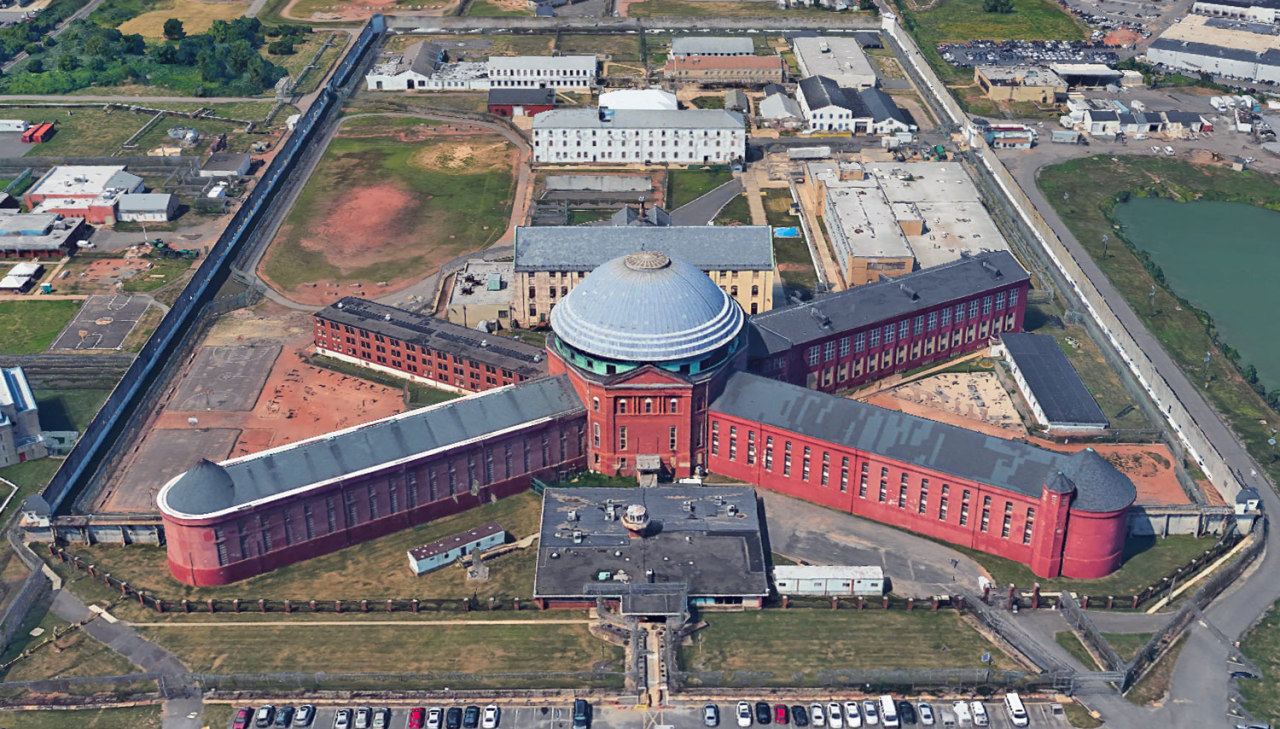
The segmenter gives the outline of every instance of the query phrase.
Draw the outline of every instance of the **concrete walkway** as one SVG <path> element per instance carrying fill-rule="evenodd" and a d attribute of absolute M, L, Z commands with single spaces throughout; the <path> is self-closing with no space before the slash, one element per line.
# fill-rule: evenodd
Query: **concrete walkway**
<path fill-rule="evenodd" d="M 677 209 L 670 212 L 673 225 L 680 226 L 699 226 L 711 224 L 714 219 L 729 202 L 743 192 L 743 183 L 741 177 L 734 178 Z"/>

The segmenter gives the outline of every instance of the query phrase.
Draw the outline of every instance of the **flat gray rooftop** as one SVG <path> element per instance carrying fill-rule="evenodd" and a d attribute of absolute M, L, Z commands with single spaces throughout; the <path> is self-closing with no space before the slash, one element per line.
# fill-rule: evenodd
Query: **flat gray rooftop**
<path fill-rule="evenodd" d="M 771 229 L 767 226 L 555 226 L 517 227 L 515 241 L 515 271 L 590 271 L 615 258 L 641 251 L 656 251 L 688 263 L 704 271 L 723 270 L 773 270 L 774 262 Z"/>

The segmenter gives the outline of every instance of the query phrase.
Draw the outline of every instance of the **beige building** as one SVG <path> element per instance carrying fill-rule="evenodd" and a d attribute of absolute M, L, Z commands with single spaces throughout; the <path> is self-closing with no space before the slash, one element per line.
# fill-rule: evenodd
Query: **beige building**
<path fill-rule="evenodd" d="M 664 75 L 670 81 L 708 84 L 758 86 L 770 83 L 781 83 L 784 78 L 784 65 L 780 56 L 688 56 L 669 59 L 664 67 Z"/>
<path fill-rule="evenodd" d="M 612 259 L 637 251 L 652 250 L 684 261 L 702 270 L 737 302 L 747 315 L 772 310 L 775 267 L 770 227 L 765 226 L 682 226 L 631 224 L 620 226 L 554 226 L 520 227 L 516 230 L 512 316 L 521 327 L 547 326 L 551 309 L 571 291 L 591 270 Z"/>
<path fill-rule="evenodd" d="M 983 66 L 974 68 L 974 81 L 990 99 L 997 101 L 1012 101 L 1051 104 L 1065 99 L 1068 87 L 1066 81 L 1057 73 L 1048 67 L 1038 66 Z"/>
<path fill-rule="evenodd" d="M 477 259 L 468 261 L 462 270 L 455 275 L 447 308 L 447 319 L 452 323 L 471 328 L 477 328 L 483 325 L 490 329 L 510 327 L 513 272 L 513 265 L 508 262 L 490 262 Z"/>

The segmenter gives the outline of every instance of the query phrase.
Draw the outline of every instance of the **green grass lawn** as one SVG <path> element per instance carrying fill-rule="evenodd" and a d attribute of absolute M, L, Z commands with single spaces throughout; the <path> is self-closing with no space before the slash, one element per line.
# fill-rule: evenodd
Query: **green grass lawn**
<path fill-rule="evenodd" d="M 339 626 L 289 626 L 245 624 L 213 630 L 199 627 L 142 627 L 138 632 L 176 654 L 191 670 L 222 673 L 292 671 L 306 665 L 308 671 L 342 672 L 463 673 L 530 673 L 531 678 L 506 680 L 504 687 L 556 686 L 556 679 L 537 675 L 544 671 L 588 672 L 597 667 L 618 672 L 623 666 L 623 649 L 591 636 L 585 624 L 555 626 L 532 621 L 526 624 L 408 625 L 376 625 L 355 623 Z M 463 688 L 469 684 L 455 679 L 424 680 L 421 687 L 440 686 Z M 621 685 L 621 676 L 605 684 Z M 580 618 L 582 613 L 565 613 Z"/>
<path fill-rule="evenodd" d="M 0 302 L 0 354 L 36 354 L 46 350 L 79 309 L 82 302 L 65 300 L 45 301 L 33 300 Z"/>
<path fill-rule="evenodd" d="M 29 495 L 38 491 L 47 485 L 63 462 L 62 458 L 46 457 L 46 458 L 28 461 L 0 468 L 0 477 L 14 484 L 19 489 L 4 511 L 0 513 L 0 517 L 5 517 L 19 506 Z M 0 495 L 0 501 L 9 494 L 7 487 Z"/>
<path fill-rule="evenodd" d="M 1181 651 L 1186 644 L 1186 635 L 1184 635 L 1147 672 L 1140 680 L 1131 687 L 1125 695 L 1126 700 L 1139 706 L 1146 706 L 1155 702 L 1163 700 L 1169 689 L 1172 673 Z"/>
<path fill-rule="evenodd" d="M 1211 538 L 1197 538 L 1182 534 L 1158 539 L 1154 537 L 1128 537 L 1122 567 L 1107 577 L 1093 580 L 1080 580 L 1061 577 L 1050 579 L 1038 578 L 1024 564 L 950 544 L 947 545 L 969 556 L 986 568 L 997 585 L 1015 584 L 1022 589 L 1030 589 L 1034 583 L 1039 583 L 1044 591 L 1068 590 L 1084 595 L 1096 597 L 1133 595 L 1211 547 L 1216 542 Z"/>
<path fill-rule="evenodd" d="M 772 2 L 743 2 L 684 0 L 646 0 L 629 6 L 627 12 L 628 17 L 675 17 L 788 18 L 800 17 L 808 19 L 825 18 L 836 22 L 840 19 L 865 16 L 865 13 L 838 13 L 815 8 L 794 8 L 782 9 Z"/>
<path fill-rule="evenodd" d="M 672 211 L 678 208 L 716 188 L 732 179 L 732 174 L 727 171 L 681 170 L 672 170 L 669 174 L 668 199 L 666 209 Z"/>
<path fill-rule="evenodd" d="M 724 109 L 724 97 L 716 95 L 694 97 L 690 103 L 697 109 Z"/>
<path fill-rule="evenodd" d="M 1252 680 L 1238 680 L 1237 684 L 1244 699 L 1244 707 L 1261 722 L 1280 723 L 1280 611 L 1278 602 L 1264 615 L 1260 621 L 1242 640 L 1241 651 L 1262 670 L 1263 678 Z"/>
<path fill-rule="evenodd" d="M 127 293 L 142 293 L 154 291 L 178 280 L 199 265 L 199 259 L 167 259 L 159 257 L 150 257 L 149 261 L 153 266 L 150 270 L 143 271 L 123 282 L 123 290 Z M 174 245 L 180 245 L 179 241 Z"/>
<path fill-rule="evenodd" d="M 1070 725 L 1079 729 L 1096 729 L 1102 726 L 1103 722 L 1092 716 L 1087 709 L 1073 701 L 1069 701 L 1063 705 L 1066 718 Z"/>
<path fill-rule="evenodd" d="M 349 121 L 325 152 L 317 169 L 297 199 L 259 269 L 281 291 L 291 291 L 315 282 L 377 282 L 424 276 L 458 254 L 486 246 L 504 232 L 511 209 L 513 180 L 509 143 L 497 135 L 479 135 L 448 139 L 431 137 L 430 126 L 412 118 L 370 117 Z M 355 218 L 382 204 L 376 247 L 352 229 Z"/>
<path fill-rule="evenodd" d="M 608 34 L 602 35 L 566 34 L 560 36 L 556 43 L 555 49 L 562 55 L 579 54 L 607 56 L 612 62 L 633 63 L 641 62 L 640 45 L 639 35 L 628 35 Z"/>
<path fill-rule="evenodd" d="M 65 631 L 69 624 L 49 612 L 47 603 L 37 605 L 29 616 L 29 621 L 6 648 L 0 662 L 9 662 L 26 650 L 35 649 L 31 654 L 9 667 L 3 674 L 4 681 L 32 681 L 59 678 L 90 676 L 109 676 L 127 674 L 139 670 L 117 653 L 80 630 L 74 630 L 65 633 L 53 643 L 44 643 L 56 630 Z M 29 634 L 36 626 L 44 630 L 42 635 L 34 637 Z"/>
<path fill-rule="evenodd" d="M 1128 661 L 1133 659 L 1141 648 L 1146 645 L 1153 635 L 1152 633 L 1102 633 L 1103 637 L 1122 660 Z"/>
<path fill-rule="evenodd" d="M 105 156 L 114 154 L 128 138 L 138 131 L 150 120 L 151 116 L 117 109 L 108 111 L 92 108 L 78 108 L 71 110 L 38 108 L 21 111 L 32 122 L 55 121 L 58 129 L 48 142 L 30 145 L 24 156 L 100 155 Z M 209 120 L 194 120 L 183 117 L 170 117 L 160 121 L 142 137 L 137 153 L 142 154 L 163 142 L 168 144 L 167 130 L 172 127 L 187 126 L 210 132 L 230 132 L 228 141 L 231 149 L 246 148 L 261 135 L 244 135 L 238 126 Z M 268 102 L 219 104 L 211 102 L 203 104 L 164 104 L 157 107 L 179 111 L 192 111 L 198 108 L 213 108 L 217 114 L 239 119 L 256 120 L 263 119 L 272 105 Z M 277 124 L 282 126 L 288 113 L 278 115 Z M 103 89 L 92 89 L 97 94 L 103 93 Z"/>
<path fill-rule="evenodd" d="M 529 17 L 533 15 L 532 11 L 525 9 L 513 10 L 504 8 L 488 0 L 473 0 L 467 11 L 467 16 L 486 17 Z"/>
<path fill-rule="evenodd" d="M 45 430 L 83 430 L 105 402 L 111 390 L 101 389 L 65 389 L 53 390 L 37 389 L 33 391 L 39 410 L 41 425 Z"/>
<path fill-rule="evenodd" d="M 80 729 L 160 729 L 162 712 L 161 707 L 157 705 L 126 708 L 73 710 L 69 711 L 35 710 L 12 711 L 0 709 L 0 725 L 14 729 L 66 729 L 71 726 Z"/>
<path fill-rule="evenodd" d="M 749 203 L 745 195 L 739 195 L 728 202 L 713 221 L 715 225 L 749 225 L 752 223 Z"/>
<path fill-rule="evenodd" d="M 793 200 L 789 190 L 773 188 L 763 190 L 763 205 L 765 209 L 768 224 L 773 227 L 785 227 L 800 226 L 799 218 L 789 213 Z"/>
<path fill-rule="evenodd" d="M 532 598 L 534 551 L 528 550 L 505 555 L 490 561 L 490 578 L 486 581 L 467 581 L 461 568 L 451 565 L 418 577 L 408 567 L 406 550 L 497 520 L 516 539 L 537 532 L 540 516 L 540 497 L 528 491 L 462 513 L 285 567 L 231 585 L 195 588 L 178 582 L 169 573 L 164 547 L 134 545 L 124 548 L 109 546 L 77 546 L 70 551 L 138 587 L 169 599 L 243 598 L 349 600 L 398 598 L 461 599 L 475 595 L 482 599 L 492 596 Z M 90 593 L 85 599 L 97 599 Z"/>
<path fill-rule="evenodd" d="M 1087 670 L 1099 670 L 1097 664 L 1076 635 L 1070 631 L 1061 631 L 1054 634 L 1055 641 L 1073 657 Z"/>
<path fill-rule="evenodd" d="M 1208 368 L 1209 384 L 1204 393 L 1273 480 L 1280 479 L 1280 466 L 1267 443 L 1278 414 L 1246 383 L 1213 342 L 1197 310 L 1181 301 L 1166 287 L 1158 286 L 1153 316 L 1148 295 L 1155 282 L 1133 250 L 1122 243 L 1108 215 L 1118 194 L 1124 191 L 1137 195 L 1160 196 L 1178 200 L 1213 199 L 1250 203 L 1280 210 L 1280 186 L 1276 177 L 1252 171 L 1240 172 L 1214 167 L 1200 167 L 1175 159 L 1147 157 L 1113 157 L 1109 155 L 1076 160 L 1042 169 L 1038 181 L 1043 192 L 1081 244 L 1189 378 L 1195 382 L 1204 383 L 1204 352 L 1215 351 Z M 1102 257 L 1101 235 L 1111 235 L 1107 257 Z"/>
<path fill-rule="evenodd" d="M 692 645 L 681 646 L 679 656 L 683 670 L 702 672 L 768 671 L 772 676 L 760 678 L 754 685 L 812 685 L 820 671 L 844 669 L 855 670 L 901 668 L 981 668 L 981 654 L 991 652 L 996 668 L 1016 668 L 1016 664 L 953 611 L 870 611 L 794 609 L 702 614 L 709 627 L 694 634 Z"/>

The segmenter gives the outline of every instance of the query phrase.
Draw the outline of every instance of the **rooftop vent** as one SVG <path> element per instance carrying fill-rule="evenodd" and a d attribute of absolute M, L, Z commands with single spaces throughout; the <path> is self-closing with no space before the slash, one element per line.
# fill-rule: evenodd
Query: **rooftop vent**
<path fill-rule="evenodd" d="M 983 260 L 981 263 L 983 269 L 989 272 L 993 278 L 998 278 L 1002 277 L 1002 273 L 999 268 L 990 263 L 989 261 Z"/>
<path fill-rule="evenodd" d="M 905 294 L 913 301 L 919 300 L 919 295 L 915 290 L 905 284 L 899 283 L 899 287 L 901 291 Z"/>
<path fill-rule="evenodd" d="M 811 317 L 823 328 L 830 328 L 831 324 L 830 318 L 815 307 L 810 306 L 808 310 Z"/>

